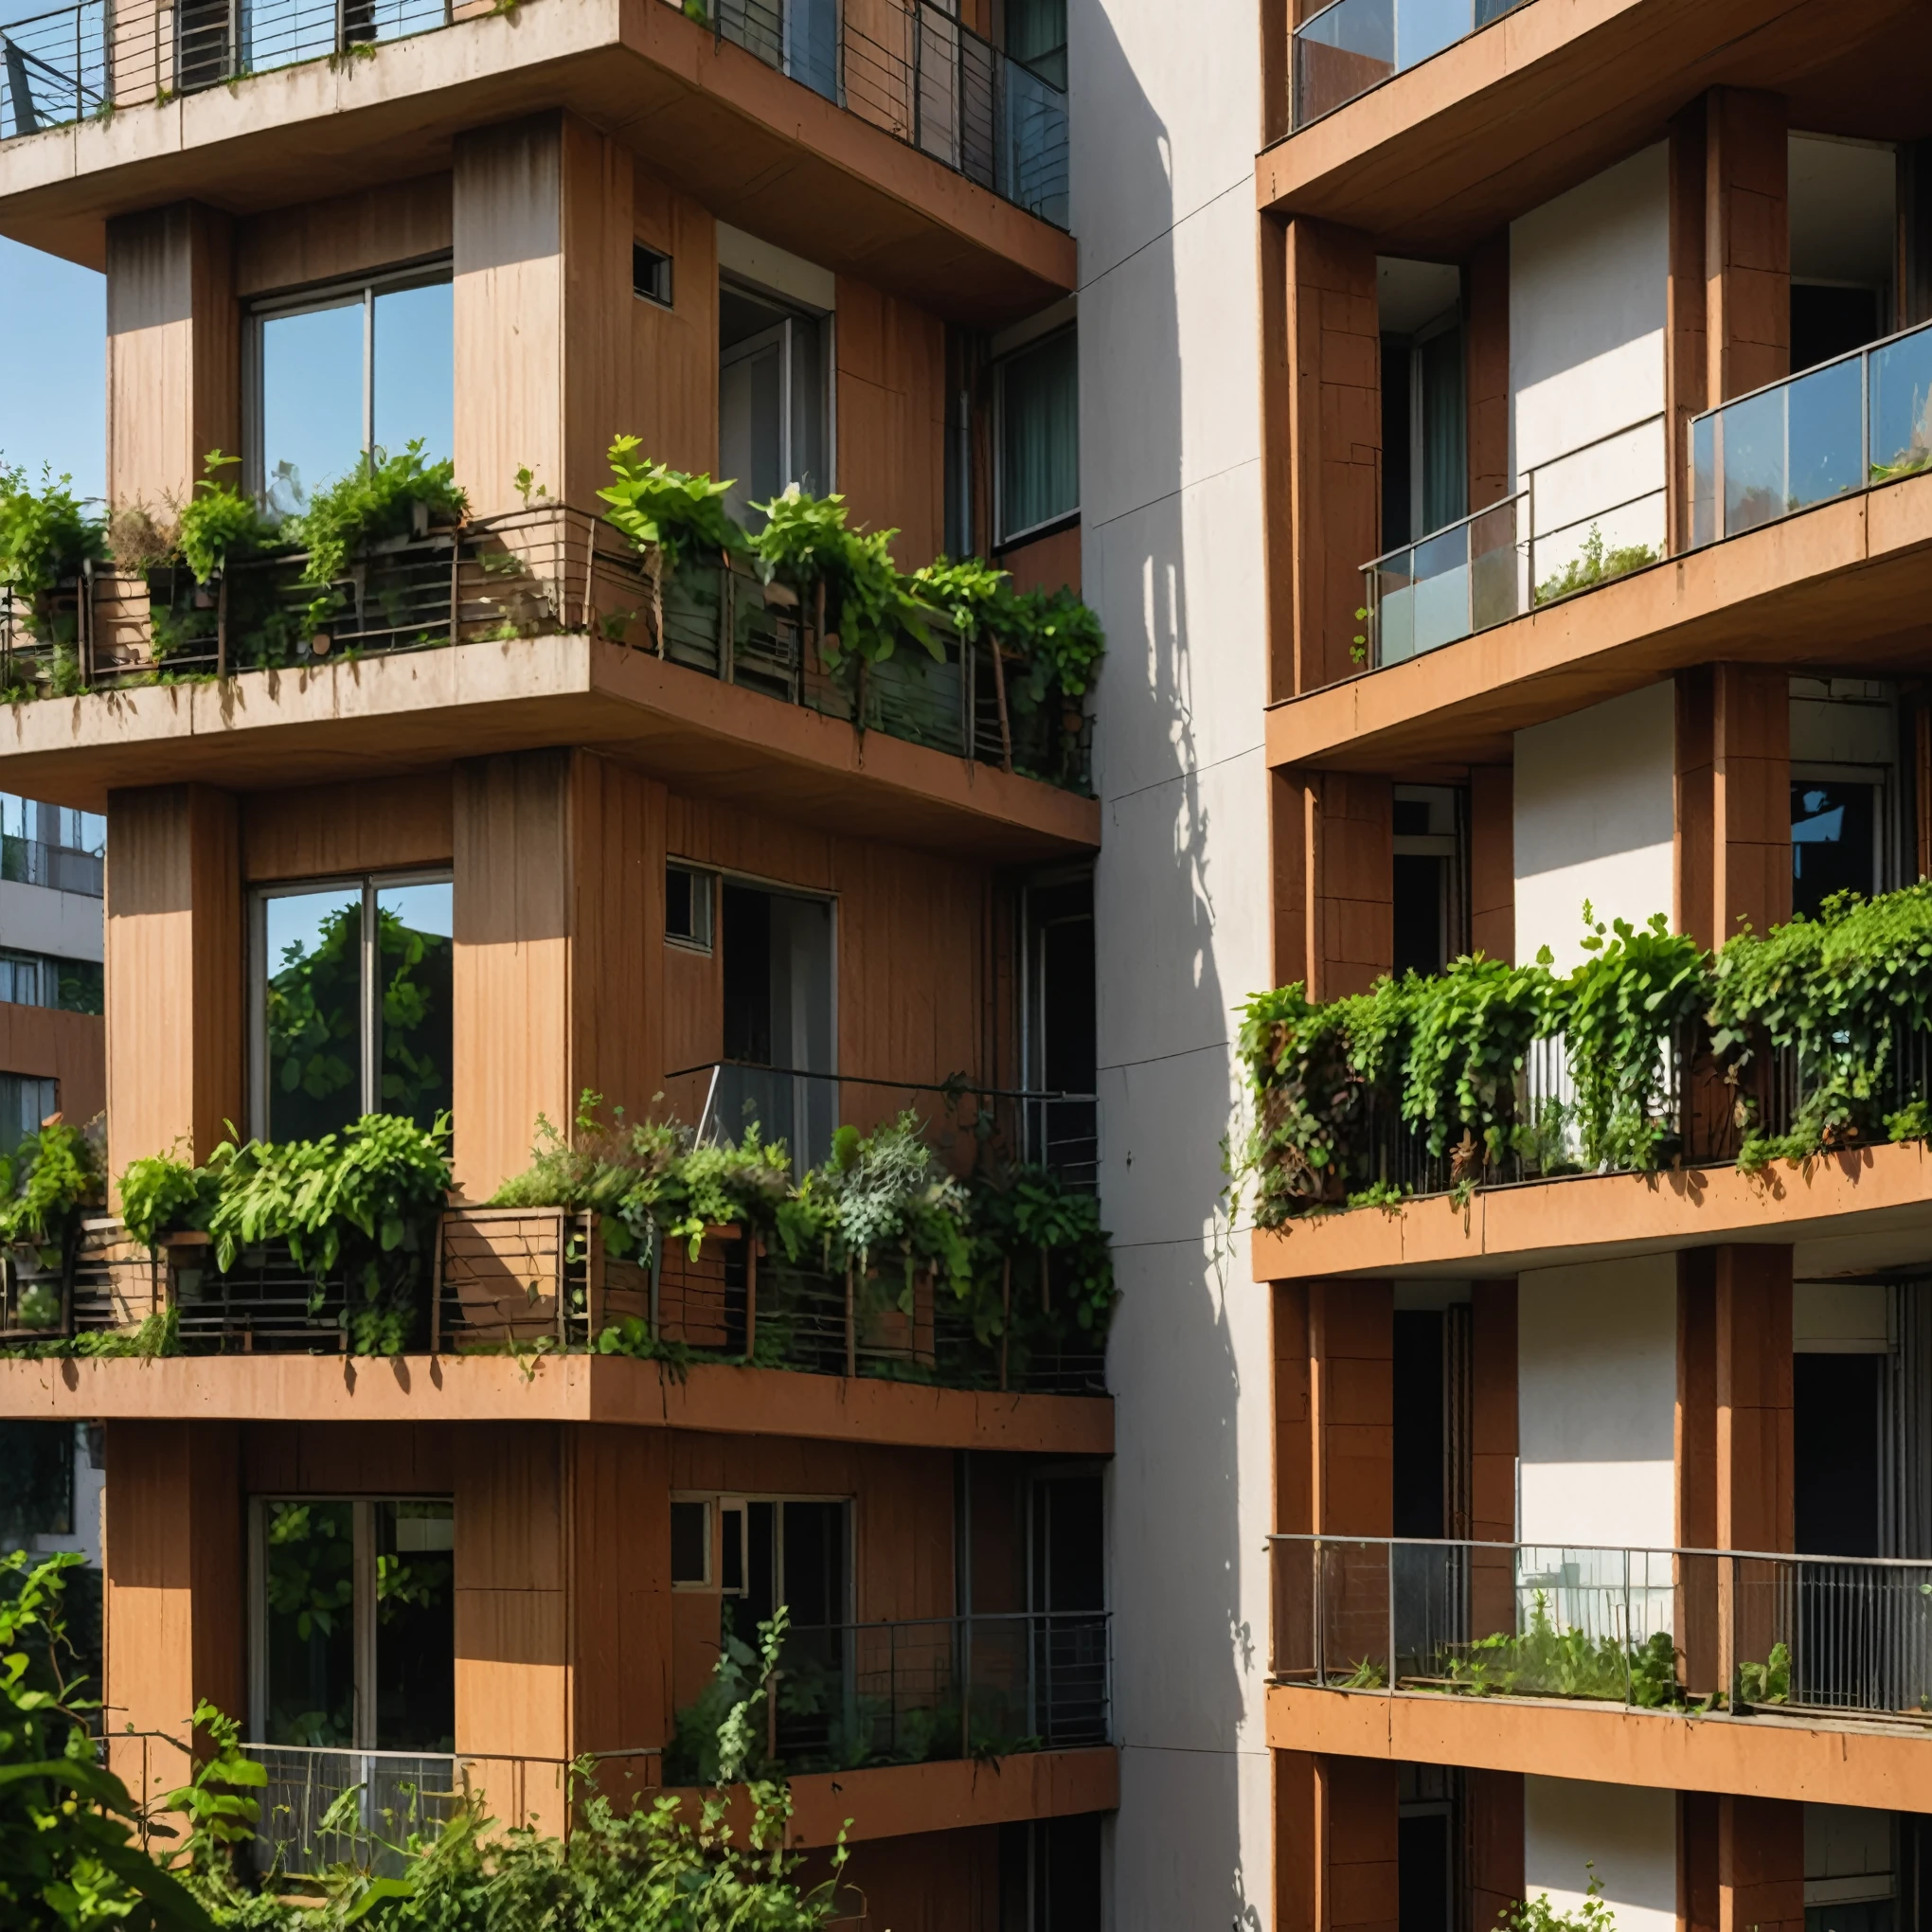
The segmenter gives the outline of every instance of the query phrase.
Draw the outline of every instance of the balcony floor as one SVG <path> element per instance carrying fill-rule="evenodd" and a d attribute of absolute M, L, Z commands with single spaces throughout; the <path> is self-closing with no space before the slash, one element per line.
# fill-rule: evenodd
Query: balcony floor
<path fill-rule="evenodd" d="M 1479 1190 L 1462 1208 L 1445 1195 L 1307 1217 L 1252 1235 L 1252 1268 L 1256 1280 L 1346 1277 L 1467 1279 L 1512 1277 L 1525 1270 L 1607 1261 L 1720 1243 L 1790 1243 L 1799 1277 L 1820 1279 L 1922 1262 L 1932 1246 L 1932 1149 L 1909 1142 L 1818 1158 L 1803 1169 L 1779 1163 L 1755 1177 L 1729 1166 L 1696 1167 L 1653 1174 L 1593 1175 Z"/>
<path fill-rule="evenodd" d="M 201 781 L 244 792 L 445 767 L 456 759 L 568 743 L 635 762 L 679 790 L 846 832 L 1008 863 L 1040 863 L 1091 851 L 1100 845 L 1100 811 L 1096 800 L 837 720 L 712 679 L 643 653 L 576 635 L 456 645 L 296 671 L 246 671 L 225 681 L 135 689 L 21 704 L 0 713 L 0 781 L 16 794 L 101 812 L 109 787 Z"/>
<path fill-rule="evenodd" d="M 1932 1733 L 1851 1721 L 1825 1728 L 1790 1719 L 1692 1716 L 1585 1703 L 1321 1690 L 1272 1683 L 1267 1690 L 1267 1741 L 1273 1749 L 1518 1772 L 1676 1791 L 1702 1791 L 1892 1810 L 1932 1810 Z"/>
<path fill-rule="evenodd" d="M 449 170 L 456 133 L 558 107 L 577 113 L 724 219 L 958 321 L 987 328 L 1030 313 L 1076 286 L 1073 239 L 654 0 L 533 0 L 528 4 L 382 45 L 373 60 L 312 61 L 156 104 L 130 104 L 111 116 L 0 142 L 0 234 L 99 269 L 104 266 L 107 217 L 188 198 L 240 215 L 312 201 L 322 179 L 331 195 Z"/>
<path fill-rule="evenodd" d="M 653 1363 L 611 1357 L 408 1357 L 375 1359 L 265 1354 L 0 1362 L 0 1418 L 15 1420 L 188 1420 L 262 1422 L 296 1418 L 326 1423 L 522 1422 L 612 1424 L 715 1433 L 1085 1457 L 1114 1453 L 1114 1417 L 1111 1398 L 976 1392 L 878 1380 L 695 1363 L 678 1379 Z"/>

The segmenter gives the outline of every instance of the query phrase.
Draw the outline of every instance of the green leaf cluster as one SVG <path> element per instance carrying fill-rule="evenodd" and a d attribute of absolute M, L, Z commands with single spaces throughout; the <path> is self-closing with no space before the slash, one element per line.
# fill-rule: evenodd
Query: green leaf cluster
<path fill-rule="evenodd" d="M 1529 1622 L 1521 1632 L 1495 1633 L 1461 1647 L 1443 1660 L 1445 1688 L 1472 1694 L 1576 1698 L 1625 1702 L 1640 1708 L 1670 1708 L 1687 1702 L 1676 1676 L 1676 1655 L 1670 1632 L 1657 1632 L 1636 1643 L 1612 1635 L 1595 1638 L 1576 1627 L 1558 1630 L 1550 1616 L 1547 1592 L 1536 1591 Z"/>
<path fill-rule="evenodd" d="M 204 474 L 180 510 L 176 542 L 180 555 L 199 584 L 206 585 L 228 565 L 279 546 L 280 534 L 253 500 L 222 478 L 219 473 L 240 461 L 217 449 L 206 454 Z"/>
<path fill-rule="evenodd" d="M 1599 527 L 1592 525 L 1579 555 L 1568 562 L 1563 569 L 1536 586 L 1534 599 L 1540 605 L 1601 583 L 1660 561 L 1661 550 L 1642 544 L 1607 546 Z"/>
<path fill-rule="evenodd" d="M 914 640 L 939 661 L 944 653 L 931 627 L 933 613 L 918 597 L 914 581 L 900 576 L 888 547 L 896 529 L 859 531 L 850 528 L 843 496 L 812 497 L 794 486 L 780 496 L 757 507 L 768 519 L 750 540 L 769 581 L 779 581 L 802 594 L 814 594 L 821 586 L 826 593 L 827 631 L 820 652 L 831 671 L 891 658 L 903 637 Z"/>
<path fill-rule="evenodd" d="M 89 513 L 72 491 L 70 475 L 54 476 L 50 469 L 44 469 L 38 489 L 31 485 L 23 467 L 0 465 L 0 585 L 30 600 L 74 576 L 85 561 L 101 559 L 105 553 L 105 524 Z"/>
<path fill-rule="evenodd" d="M 55 1118 L 23 1138 L 10 1155 L 0 1157 L 0 1243 L 41 1249 L 45 1266 L 58 1267 L 84 1207 L 99 1205 L 104 1195 L 99 1149 L 88 1134 Z"/>
<path fill-rule="evenodd" d="M 371 460 L 356 465 L 339 480 L 313 495 L 305 510 L 282 523 L 283 541 L 307 552 L 299 581 L 322 591 L 343 578 L 356 553 L 367 544 L 409 534 L 418 505 L 436 522 L 459 523 L 468 513 L 468 499 L 455 482 L 453 461 L 425 462 L 423 440 L 418 438 L 394 456 L 378 450 Z"/>
<path fill-rule="evenodd" d="M 1602 1884 L 1591 1862 L 1585 1865 L 1586 1886 L 1583 1902 L 1573 1913 L 1557 1909 L 1546 1891 L 1531 1899 L 1512 1902 L 1500 1912 L 1494 1932 L 1615 1932 L 1615 1916 L 1602 1900 Z"/>
<path fill-rule="evenodd" d="M 662 552 L 666 568 L 673 571 L 688 554 L 701 551 L 715 554 L 743 554 L 748 547 L 744 533 L 725 511 L 724 501 L 731 486 L 639 457 L 640 438 L 621 435 L 607 452 L 615 482 L 596 493 L 608 507 L 606 518 L 640 549 L 653 546 Z"/>
<path fill-rule="evenodd" d="M 1065 697 L 1077 699 L 1091 689 L 1105 643 L 1098 615 L 1068 589 L 1015 591 L 1010 576 L 975 557 L 955 561 L 941 558 L 913 574 L 916 595 L 947 613 L 961 635 L 990 638 L 1021 666 L 1034 702 L 1041 702 L 1055 686 Z"/>

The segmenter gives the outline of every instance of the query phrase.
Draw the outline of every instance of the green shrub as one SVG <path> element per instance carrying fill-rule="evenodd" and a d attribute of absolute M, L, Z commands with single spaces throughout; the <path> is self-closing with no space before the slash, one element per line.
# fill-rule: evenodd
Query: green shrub
<path fill-rule="evenodd" d="M 70 475 L 54 476 L 50 469 L 44 470 L 38 490 L 31 486 L 23 468 L 0 465 L 0 584 L 31 600 L 75 575 L 84 562 L 100 560 L 105 554 L 104 524 L 89 513 L 72 492 Z"/>
<path fill-rule="evenodd" d="M 732 486 L 636 457 L 640 443 L 636 437 L 620 436 L 607 452 L 615 482 L 598 492 L 609 521 L 640 549 L 654 546 L 662 552 L 666 570 L 674 570 L 687 555 L 702 551 L 717 554 L 742 554 L 749 548 L 743 532 L 727 515 L 723 502 Z"/>
<path fill-rule="evenodd" d="M 307 551 L 300 581 L 313 588 L 325 589 L 344 577 L 357 553 L 367 545 L 410 533 L 419 505 L 434 522 L 459 523 L 468 512 L 467 497 L 455 484 L 452 461 L 425 462 L 423 440 L 414 439 L 393 457 L 378 450 L 371 461 L 358 463 L 339 480 L 315 493 L 302 512 L 285 521 L 280 531 L 285 541 Z"/>

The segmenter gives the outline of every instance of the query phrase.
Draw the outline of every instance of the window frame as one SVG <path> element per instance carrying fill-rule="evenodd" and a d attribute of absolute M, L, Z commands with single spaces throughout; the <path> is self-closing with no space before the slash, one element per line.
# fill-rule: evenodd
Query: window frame
<path fill-rule="evenodd" d="M 1862 889 L 1874 896 L 1895 888 L 1903 880 L 1907 832 L 1899 822 L 1900 781 L 1897 765 L 1849 761 L 1791 760 L 1788 768 L 1789 784 L 1795 789 L 1807 782 L 1866 787 L 1873 792 L 1873 841 L 1871 883 Z"/>
<path fill-rule="evenodd" d="M 639 238 L 633 237 L 633 290 L 635 297 L 669 311 L 675 309 L 675 283 L 674 258 L 671 253 Z M 655 287 L 648 287 L 637 272 L 640 262 L 648 264 L 652 282 L 661 280 L 663 293 L 658 293 Z"/>
<path fill-rule="evenodd" d="M 1007 379 L 1011 367 L 1067 338 L 1078 341 L 1078 319 L 1049 330 L 1012 349 L 993 362 L 993 455 L 992 481 L 993 515 L 996 552 L 1011 548 L 1077 522 L 1082 514 L 1082 483 L 1079 460 L 1079 368 L 1076 346 L 1075 371 L 1075 499 L 1071 507 L 1016 530 L 1007 528 L 1006 491 Z"/>
<path fill-rule="evenodd" d="M 375 396 L 374 351 L 375 299 L 381 295 L 454 283 L 454 254 L 447 251 L 408 263 L 250 299 L 245 309 L 243 337 L 243 489 L 258 504 L 266 501 L 267 482 L 265 469 L 264 326 L 269 321 L 349 305 L 349 297 L 359 297 L 362 310 L 362 403 L 363 460 L 368 464 L 375 447 L 374 427 Z"/>
<path fill-rule="evenodd" d="M 682 859 L 667 857 L 665 868 L 667 878 L 673 871 L 683 873 L 692 881 L 693 929 L 702 924 L 702 937 L 673 934 L 669 927 L 668 886 L 666 899 L 664 937 L 666 944 L 705 957 L 713 957 L 717 946 L 717 920 L 720 875 L 714 868 L 703 867 Z M 696 917 L 700 885 L 703 888 L 704 915 L 701 922 Z"/>
<path fill-rule="evenodd" d="M 672 1563 L 671 1587 L 673 1593 L 722 1594 L 722 1511 L 719 1506 L 720 1498 L 713 1493 L 694 1493 L 672 1490 L 670 1500 L 673 1510 L 681 1506 L 698 1507 L 704 1511 L 704 1532 L 705 1574 L 701 1580 L 678 1579 Z"/>
<path fill-rule="evenodd" d="M 796 480 L 798 452 L 795 446 L 796 426 L 793 327 L 796 322 L 814 322 L 822 332 L 822 353 L 818 359 L 823 414 L 826 478 L 820 496 L 838 491 L 837 310 L 823 308 L 738 272 L 721 268 L 717 278 L 718 294 L 734 293 L 778 313 L 779 319 L 756 334 L 725 348 L 721 343 L 715 350 L 720 378 L 729 360 L 742 359 L 765 334 L 780 335 L 779 417 L 781 435 L 781 468 Z"/>
<path fill-rule="evenodd" d="M 267 1563 L 266 1513 L 272 1506 L 348 1503 L 352 1509 L 352 1601 L 354 1677 L 352 1731 L 357 1743 L 340 1748 L 366 1751 L 378 1749 L 377 1669 L 377 1631 L 375 1510 L 384 1503 L 447 1503 L 451 1512 L 453 1554 L 457 1507 L 453 1492 L 418 1494 L 267 1491 L 248 1494 L 246 1646 L 250 1742 L 265 1744 L 269 1711 L 266 1568 Z M 452 1674 L 456 1653 L 452 1649 Z"/>
<path fill-rule="evenodd" d="M 247 1064 L 250 1131 L 257 1138 L 270 1138 L 269 1078 L 266 1024 L 266 983 L 273 964 L 268 957 L 266 907 L 270 900 L 357 888 L 363 896 L 359 1002 L 360 1020 L 359 1063 L 363 1113 L 383 1112 L 379 976 L 370 967 L 381 935 L 376 910 L 381 892 L 399 886 L 456 884 L 453 867 L 343 874 L 319 878 L 262 882 L 247 887 Z"/>
<path fill-rule="evenodd" d="M 784 1583 L 782 1510 L 789 1504 L 838 1506 L 844 1512 L 844 1574 L 842 1584 L 848 1614 L 841 1628 L 858 1624 L 859 1539 L 859 1497 L 853 1494 L 813 1494 L 790 1492 L 677 1492 L 671 1493 L 673 1501 L 709 1504 L 711 1579 L 705 1585 L 674 1584 L 672 1588 L 742 1600 L 749 1595 L 749 1507 L 756 1503 L 774 1505 L 773 1590 L 775 1602 L 787 1602 Z M 726 1585 L 724 1547 L 725 1518 L 736 1512 L 740 1541 L 739 1584 Z"/>

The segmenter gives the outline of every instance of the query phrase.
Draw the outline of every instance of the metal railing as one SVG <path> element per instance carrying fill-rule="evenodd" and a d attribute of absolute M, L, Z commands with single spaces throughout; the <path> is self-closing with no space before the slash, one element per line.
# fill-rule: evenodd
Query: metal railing
<path fill-rule="evenodd" d="M 1067 224 L 1067 116 L 1065 93 L 927 0 L 886 0 L 867 13 L 869 32 L 849 19 L 842 0 L 712 0 L 710 19 L 715 33 L 995 193 L 1064 229 Z M 103 0 L 82 1 L 0 27 L 0 139 L 20 135 L 319 59 L 353 58 L 359 49 L 445 27 L 491 9 L 473 0 L 131 0 L 116 9 Z"/>
<path fill-rule="evenodd" d="M 1081 791 L 1089 790 L 1090 724 L 1054 692 L 1036 706 L 1021 680 L 1002 676 L 986 643 L 960 638 L 941 615 L 927 619 L 938 656 L 912 641 L 851 677 L 834 673 L 821 655 L 818 616 L 739 560 L 687 559 L 667 575 L 603 519 L 560 505 L 547 505 L 377 542 L 326 587 L 302 582 L 303 553 L 247 559 L 203 585 L 183 566 L 157 568 L 143 581 L 91 567 L 78 580 L 28 599 L 0 586 L 0 690 L 18 698 L 226 675 L 246 669 L 312 669 L 341 659 L 567 633 L 586 634 L 861 727 Z"/>
<path fill-rule="evenodd" d="M 1725 403 L 1692 420 L 1692 545 L 1700 547 L 1833 499 L 1918 474 L 1932 464 L 1932 323 L 1910 329 Z"/>
<path fill-rule="evenodd" d="M 1660 439 L 1664 420 L 1659 413 L 1526 469 L 1520 492 L 1363 565 L 1371 668 L 1378 668 L 1427 653 L 1661 559 L 1665 551 L 1664 482 L 1630 490 L 1627 482 L 1666 471 L 1661 448 L 1654 464 L 1640 445 L 1655 431 Z M 1564 472 L 1574 464 L 1590 472 L 1581 482 Z M 1619 468 L 1638 473 L 1635 479 L 1618 476 Z"/>
<path fill-rule="evenodd" d="M 1511 12 L 1526 0 L 1336 0 L 1295 30 L 1293 46 L 1292 123 L 1297 131 Z"/>
<path fill-rule="evenodd" d="M 1577 1699 L 1656 1709 L 1695 1703 L 1743 1717 L 1752 1713 L 1932 1725 L 1932 1562 L 1688 1548 L 1633 1548 L 1298 1535 L 1270 1538 L 1274 1628 L 1271 1672 L 1276 1680 L 1340 1690 Z"/>
<path fill-rule="evenodd" d="M 1100 1745 L 1109 1743 L 1111 1716 L 1109 1618 L 1103 1611 L 1036 1612 L 794 1628 L 785 1637 L 776 1697 L 768 1707 L 769 1754 L 792 1772 Z"/>
<path fill-rule="evenodd" d="M 867 9 L 862 28 L 841 0 L 710 0 L 715 32 L 824 97 L 1008 200 L 1064 229 L 1068 225 L 1067 98 L 1062 90 L 975 32 L 932 0 L 891 0 Z"/>
<path fill-rule="evenodd" d="M 99 853 L 56 845 L 9 833 L 0 834 L 0 879 L 98 898 L 104 897 L 104 858 Z"/>
<path fill-rule="evenodd" d="M 665 1092 L 676 1118 L 695 1120 L 700 1140 L 737 1140 L 754 1124 L 767 1139 L 784 1140 L 799 1174 L 825 1160 L 833 1128 L 847 1123 L 868 1133 L 911 1110 L 940 1158 L 963 1175 L 983 1150 L 1044 1166 L 1068 1186 L 1090 1190 L 1098 1183 L 1098 1097 L 1052 1090 L 1009 1089 L 981 1085 L 964 1079 L 905 1082 L 720 1059 L 667 1075 Z"/>

